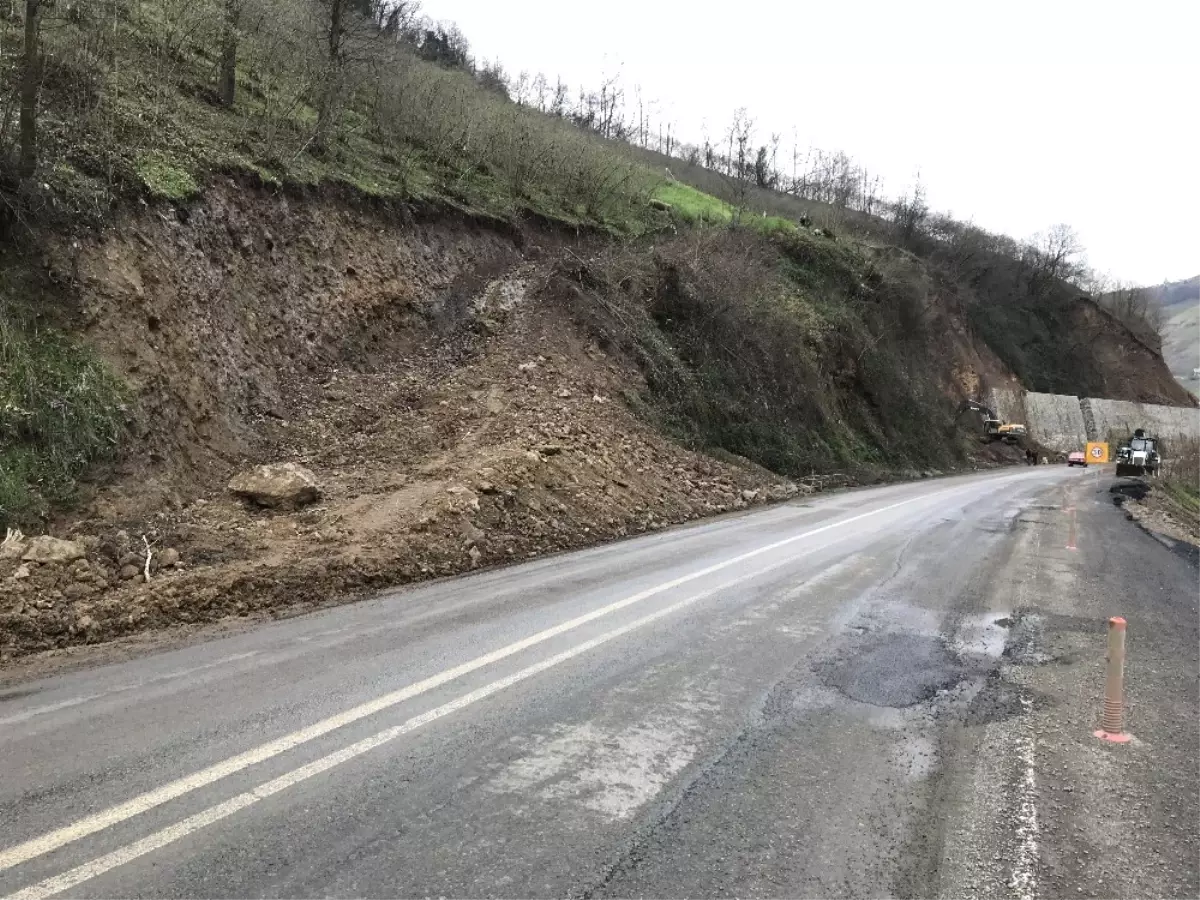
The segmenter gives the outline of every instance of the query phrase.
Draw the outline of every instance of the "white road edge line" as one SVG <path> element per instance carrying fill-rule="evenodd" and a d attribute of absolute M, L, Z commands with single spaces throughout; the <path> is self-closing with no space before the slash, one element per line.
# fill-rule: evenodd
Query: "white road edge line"
<path fill-rule="evenodd" d="M 80 705 L 93 700 L 167 681 L 224 665 L 231 662 L 238 661 L 258 655 L 261 652 L 256 650 L 225 657 L 203 665 L 150 677 L 142 681 L 127 683 L 93 694 L 77 697 L 56 703 L 29 709 L 5 718 L 0 718 L 0 725 L 15 724 L 48 713 Z"/>
<path fill-rule="evenodd" d="M 1020 900 L 1034 900 L 1038 894 L 1037 864 L 1039 856 L 1039 827 L 1036 801 L 1037 791 L 1035 760 L 1035 740 L 1031 732 L 1021 735 L 1018 744 L 1018 755 L 1022 772 L 1022 780 L 1018 787 L 1019 799 L 1016 827 L 1019 842 L 1010 884 Z M 1032 699 L 1025 697 L 1021 698 L 1023 713 L 1027 718 L 1033 709 Z"/>
<path fill-rule="evenodd" d="M 272 758 L 342 727 L 384 710 L 581 626 L 667 591 L 807 538 L 905 506 L 962 490 L 960 486 L 908 499 L 853 516 L 789 537 L 652 587 L 567 621 L 469 661 L 288 734 L 109 808 L 0 852 L 0 872 L 4 871 L 131 818 L 256 764 Z"/>
<path fill-rule="evenodd" d="M 0 719 L 0 726 L 14 724 L 34 718 L 41 715 L 83 704 L 106 695 L 106 694 L 93 694 L 81 696 L 48 705 L 37 707 Z"/>

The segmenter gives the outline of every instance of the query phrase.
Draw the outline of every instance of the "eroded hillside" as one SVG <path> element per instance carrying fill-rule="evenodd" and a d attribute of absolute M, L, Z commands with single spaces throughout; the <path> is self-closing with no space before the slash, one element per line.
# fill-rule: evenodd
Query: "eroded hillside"
<path fill-rule="evenodd" d="M 979 445 L 955 414 L 958 394 L 1007 377 L 1002 366 L 970 337 L 947 289 L 923 277 L 911 257 L 872 256 L 820 236 L 779 239 L 721 229 L 632 244 L 497 227 L 448 210 L 379 208 L 334 197 L 304 199 L 224 181 L 187 206 L 135 206 L 104 231 L 48 240 L 41 276 L 65 320 L 126 387 L 126 445 L 109 468 L 94 469 L 83 503 L 56 516 L 49 530 L 81 548 L 58 562 L 24 559 L 29 544 L 15 543 L 0 565 L 6 607 L 0 613 L 6 654 L 111 638 L 148 628 L 326 603 L 358 591 L 528 558 L 840 484 L 919 475 L 967 464 Z M 322 500 L 296 509 L 260 509 L 228 492 L 229 477 L 255 464 L 295 462 L 315 474 Z"/>

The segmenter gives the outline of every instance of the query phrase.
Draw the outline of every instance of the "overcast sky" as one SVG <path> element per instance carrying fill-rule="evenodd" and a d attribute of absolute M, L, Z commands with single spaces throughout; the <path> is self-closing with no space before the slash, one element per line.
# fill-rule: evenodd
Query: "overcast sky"
<path fill-rule="evenodd" d="M 801 146 L 843 151 L 885 178 L 889 194 L 902 192 L 919 169 L 933 207 L 992 230 L 1023 237 L 1063 221 L 1079 231 L 1094 268 L 1143 285 L 1200 274 L 1200 88 L 1200 1 L 1171 2 L 923 0 L 761 0 L 755 3 L 653 0 L 424 0 L 425 14 L 460 25 L 477 58 L 499 59 L 512 75 L 523 69 L 595 88 L 604 76 L 619 73 L 628 91 L 639 84 L 646 99 L 656 99 L 687 140 L 701 141 L 705 126 L 715 139 L 725 130 L 736 107 L 748 106 L 761 140 L 778 131 L 789 145 L 794 128 Z"/>

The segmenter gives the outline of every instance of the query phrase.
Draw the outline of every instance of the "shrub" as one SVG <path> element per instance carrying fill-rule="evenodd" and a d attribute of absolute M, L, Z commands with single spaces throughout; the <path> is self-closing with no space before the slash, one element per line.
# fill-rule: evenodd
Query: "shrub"
<path fill-rule="evenodd" d="M 121 385 L 90 352 L 58 331 L 29 324 L 12 303 L 0 298 L 0 527 L 29 521 L 45 513 L 49 505 L 68 502 L 75 497 L 80 479 L 92 463 L 110 457 L 116 450 L 123 432 L 125 419 Z"/>

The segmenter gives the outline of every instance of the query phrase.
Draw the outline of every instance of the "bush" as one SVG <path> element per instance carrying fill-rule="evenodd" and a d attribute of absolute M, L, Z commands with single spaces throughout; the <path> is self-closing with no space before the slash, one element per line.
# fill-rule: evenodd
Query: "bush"
<path fill-rule="evenodd" d="M 1160 481 L 1163 489 L 1170 498 L 1191 521 L 1193 526 L 1199 525 L 1200 513 L 1200 441 L 1194 440 L 1176 439 L 1171 441 L 1163 460 Z"/>
<path fill-rule="evenodd" d="M 735 453 L 781 473 L 800 476 L 837 468 L 862 473 L 911 465 L 938 465 L 953 461 L 958 453 L 951 411 L 934 382 L 923 328 L 907 333 L 895 327 L 896 297 L 908 297 L 909 286 L 874 277 L 882 289 L 873 291 L 858 280 L 872 269 L 866 259 L 846 248 L 818 241 L 809 246 L 802 235 L 774 241 L 746 230 L 709 229 L 661 243 L 653 250 L 632 246 L 610 249 L 557 273 L 556 294 L 602 342 L 618 346 L 640 364 L 648 389 L 639 407 L 690 445 Z"/>
<path fill-rule="evenodd" d="M 80 478 L 94 462 L 110 457 L 117 449 L 125 425 L 121 385 L 90 352 L 55 330 L 35 327 L 23 321 L 14 306 L 0 298 L 0 528 L 30 521 L 46 513 L 50 505 L 68 502 L 75 497 Z"/>

